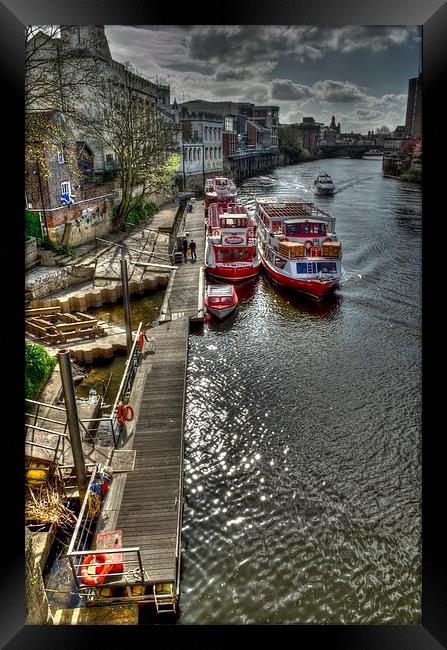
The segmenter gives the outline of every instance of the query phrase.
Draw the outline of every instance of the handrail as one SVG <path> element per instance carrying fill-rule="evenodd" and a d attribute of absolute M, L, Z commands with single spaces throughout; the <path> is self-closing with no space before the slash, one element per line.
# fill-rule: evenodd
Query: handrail
<path fill-rule="evenodd" d="M 129 384 L 132 385 L 137 366 L 136 363 L 138 353 L 137 349 L 138 339 L 144 323 L 140 322 L 134 339 L 132 347 L 127 359 L 122 379 L 119 387 L 116 396 L 110 415 L 110 419 L 115 448 L 117 448 L 118 441 L 116 440 L 115 433 L 115 425 L 117 421 L 117 411 L 119 401 L 124 401 L 125 394 L 129 391 Z"/>
<path fill-rule="evenodd" d="M 26 397 L 25 402 L 36 404 L 40 406 L 45 406 L 52 409 L 57 410 L 63 411 L 67 410 L 63 407 L 61 407 L 37 401 L 27 398 Z"/>

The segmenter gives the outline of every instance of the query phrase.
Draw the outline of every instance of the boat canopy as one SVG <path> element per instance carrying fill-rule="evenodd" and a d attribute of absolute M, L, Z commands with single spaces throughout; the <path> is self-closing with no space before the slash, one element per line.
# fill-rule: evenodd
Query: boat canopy
<path fill-rule="evenodd" d="M 233 292 L 233 285 L 226 285 L 220 284 L 218 285 L 208 285 L 207 292 L 208 296 L 212 297 L 231 296 Z"/>

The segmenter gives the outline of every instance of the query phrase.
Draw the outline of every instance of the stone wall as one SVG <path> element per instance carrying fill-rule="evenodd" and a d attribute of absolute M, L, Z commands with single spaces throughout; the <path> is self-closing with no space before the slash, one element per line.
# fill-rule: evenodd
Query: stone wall
<path fill-rule="evenodd" d="M 25 279 L 25 293 L 31 299 L 41 298 L 61 290 L 69 286 L 87 281 L 93 279 L 94 268 L 76 268 L 71 265 L 66 267 L 55 267 L 50 269 L 47 267 L 37 269 L 28 274 Z"/>
<path fill-rule="evenodd" d="M 35 553 L 33 545 L 33 534 L 25 527 L 25 596 L 26 624 L 31 625 L 52 624 L 52 617 L 45 591 L 40 565 Z"/>
<path fill-rule="evenodd" d="M 37 260 L 37 243 L 36 238 L 29 236 L 25 238 L 25 267 L 29 266 Z"/>
<path fill-rule="evenodd" d="M 113 192 L 105 195 L 89 199 L 73 205 L 64 207 L 46 214 L 46 220 L 50 239 L 56 243 L 60 244 L 77 246 L 110 231 L 115 201 L 115 196 Z"/>

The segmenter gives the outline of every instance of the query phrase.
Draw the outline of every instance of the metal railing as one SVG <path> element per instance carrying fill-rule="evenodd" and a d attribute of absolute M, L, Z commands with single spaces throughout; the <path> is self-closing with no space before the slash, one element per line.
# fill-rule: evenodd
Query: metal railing
<path fill-rule="evenodd" d="M 93 601 L 101 600 L 101 588 L 125 584 L 141 584 L 142 594 L 149 581 L 149 577 L 143 566 L 139 547 L 116 547 L 98 549 L 94 547 L 93 537 L 99 511 L 90 509 L 91 495 L 97 493 L 93 488 L 99 474 L 100 466 L 96 464 L 93 469 L 87 489 L 67 551 L 67 557 L 69 561 L 78 592 L 86 605 Z M 108 564 L 113 568 L 107 574 L 102 583 L 98 580 L 98 585 L 91 585 L 84 582 L 81 570 L 87 556 L 99 554 L 109 556 L 104 564 Z M 122 554 L 124 560 L 118 566 L 122 565 L 122 569 L 113 565 L 113 555 Z"/>

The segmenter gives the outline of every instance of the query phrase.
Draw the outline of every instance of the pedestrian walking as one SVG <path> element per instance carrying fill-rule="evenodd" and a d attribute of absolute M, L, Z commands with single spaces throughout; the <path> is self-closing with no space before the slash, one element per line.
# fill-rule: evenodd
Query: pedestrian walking
<path fill-rule="evenodd" d="M 192 238 L 190 242 L 191 259 L 192 261 L 196 261 L 197 260 L 196 251 L 196 244 L 194 240 Z"/>
<path fill-rule="evenodd" d="M 182 241 L 182 247 L 184 259 L 185 263 L 187 260 L 188 242 L 186 236 Z"/>
<path fill-rule="evenodd" d="M 139 352 L 140 360 L 143 356 L 143 350 L 145 341 L 149 342 L 149 340 L 143 330 L 141 330 L 139 335 L 138 337 L 138 341 L 137 343 Z"/>

